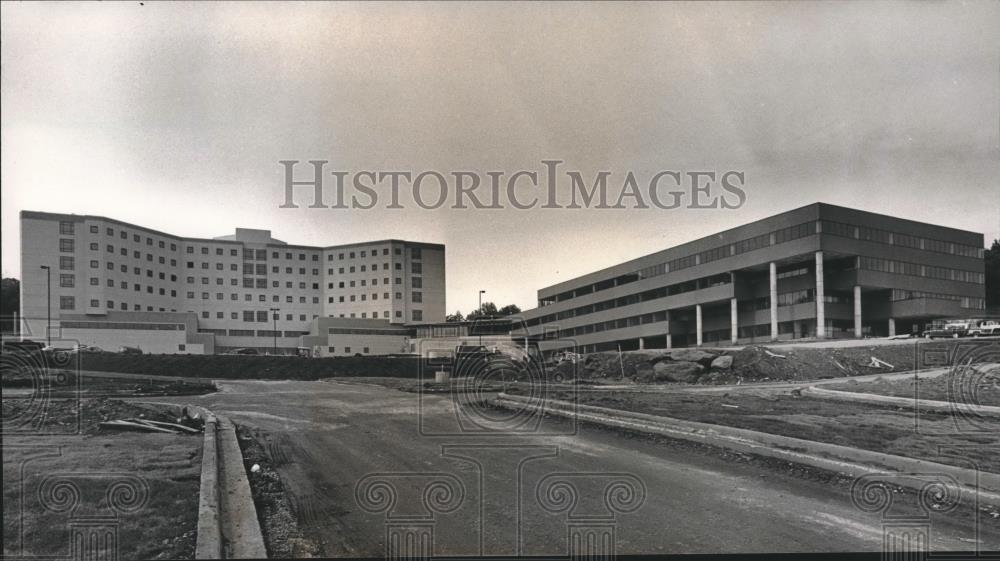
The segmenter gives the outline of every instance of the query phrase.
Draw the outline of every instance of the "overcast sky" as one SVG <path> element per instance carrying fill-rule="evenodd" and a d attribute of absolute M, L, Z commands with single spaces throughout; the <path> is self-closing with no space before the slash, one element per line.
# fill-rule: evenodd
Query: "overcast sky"
<path fill-rule="evenodd" d="M 792 208 L 821 201 L 986 233 L 988 241 L 1000 236 L 1000 2 L 843 3 L 486 4 L 134 3 L 2 4 L 2 275 L 19 277 L 18 212 L 25 209 L 107 216 L 184 236 L 210 237 L 232 233 L 235 227 L 263 228 L 289 243 L 326 245 L 389 237 L 447 244 L 448 311 L 473 309 L 481 287 L 490 301 L 533 308 L 537 288 Z M 284 197 L 281 159 L 323 159 L 341 170 L 538 170 L 543 158 L 561 159 L 571 169 L 652 175 L 659 170 L 745 171 L 746 202 L 739 210 L 423 210 L 410 204 L 403 210 L 278 209 Z"/>

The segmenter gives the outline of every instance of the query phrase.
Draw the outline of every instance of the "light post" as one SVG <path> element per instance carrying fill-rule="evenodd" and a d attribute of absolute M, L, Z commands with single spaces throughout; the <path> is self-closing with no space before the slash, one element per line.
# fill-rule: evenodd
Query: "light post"
<path fill-rule="evenodd" d="M 46 334 L 47 346 L 51 346 L 51 271 L 50 266 L 43 265 L 39 268 L 46 270 L 47 278 L 47 325 Z"/>
<path fill-rule="evenodd" d="M 277 356 L 276 349 L 276 342 L 277 332 L 276 328 L 277 314 L 280 310 L 280 308 L 269 308 L 272 314 L 273 326 L 272 330 L 273 340 L 273 346 L 272 353 Z"/>
<path fill-rule="evenodd" d="M 478 314 L 481 320 L 483 315 L 482 299 L 482 295 L 487 291 L 483 290 L 479 290 L 479 294 L 478 295 L 479 299 L 479 303 Z M 480 329 L 479 338 L 479 345 L 482 349 L 482 324 L 479 329 Z"/>

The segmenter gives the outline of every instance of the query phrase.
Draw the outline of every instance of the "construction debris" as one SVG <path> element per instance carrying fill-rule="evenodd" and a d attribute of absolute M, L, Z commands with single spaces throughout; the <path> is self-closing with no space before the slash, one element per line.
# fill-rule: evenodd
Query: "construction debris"
<path fill-rule="evenodd" d="M 873 356 L 872 355 L 871 360 L 867 366 L 873 368 L 884 368 L 893 369 L 894 366 Z"/>
<path fill-rule="evenodd" d="M 764 349 L 764 353 L 768 355 L 769 356 L 777 358 L 783 358 L 781 359 L 787 358 L 787 356 L 774 353 L 766 349 Z"/>
<path fill-rule="evenodd" d="M 113 421 L 100 422 L 99 426 L 103 429 L 107 428 L 114 429 L 153 432 L 157 432 L 173 434 L 177 434 L 177 431 L 163 428 L 148 424 L 137 422 L 133 420 L 128 421 L 124 420 L 113 420 Z"/>
<path fill-rule="evenodd" d="M 154 421 L 141 418 L 129 418 L 102 422 L 98 425 L 103 429 L 132 430 L 136 431 L 157 432 L 173 434 L 183 433 L 192 434 L 196 434 L 202 432 L 198 429 L 179 424 L 160 421 Z"/>

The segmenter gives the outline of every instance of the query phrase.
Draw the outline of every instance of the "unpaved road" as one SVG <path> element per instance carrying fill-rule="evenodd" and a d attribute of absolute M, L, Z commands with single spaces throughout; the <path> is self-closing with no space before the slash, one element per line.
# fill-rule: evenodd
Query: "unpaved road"
<path fill-rule="evenodd" d="M 683 553 L 880 551 L 883 539 L 882 514 L 865 512 L 853 505 L 846 486 L 826 483 L 684 447 L 615 433 L 553 419 L 536 426 L 495 418 L 508 413 L 486 411 L 478 424 L 464 424 L 466 432 L 449 436 L 431 435 L 460 429 L 449 396 L 422 396 L 374 386 L 330 382 L 222 381 L 220 393 L 183 399 L 260 429 L 273 466 L 279 473 L 307 537 L 319 544 L 324 556 L 383 556 L 387 536 L 413 523 L 433 528 L 434 555 L 567 555 L 568 523 L 578 528 L 614 528 L 616 554 Z M 981 520 L 977 536 L 973 515 L 926 513 L 896 502 L 892 514 L 907 513 L 930 523 L 933 549 L 1000 549 L 1000 531 L 995 520 Z M 397 498 L 387 512 L 368 512 L 356 501 L 355 486 L 368 475 L 387 483 L 383 489 Z M 458 500 L 429 513 L 422 493 L 442 479 L 459 488 Z M 609 511 L 604 500 L 607 486 L 622 480 L 634 490 L 644 488 L 644 500 L 631 502 L 625 494 L 619 512 Z M 555 486 L 548 502 L 539 499 L 539 487 L 558 478 L 569 486 Z M 576 505 L 561 511 L 558 499 L 576 495 Z M 510 434 L 516 424 L 520 436 Z"/>

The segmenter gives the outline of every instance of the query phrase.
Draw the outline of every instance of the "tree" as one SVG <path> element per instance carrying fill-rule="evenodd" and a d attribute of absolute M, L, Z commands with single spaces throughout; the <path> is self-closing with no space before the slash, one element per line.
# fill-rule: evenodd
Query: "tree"
<path fill-rule="evenodd" d="M 510 304 L 498 309 L 496 305 L 492 302 L 483 302 L 481 309 L 472 311 L 466 316 L 466 320 L 470 321 L 475 319 L 505 317 L 521 313 L 520 308 L 514 304 Z"/>
<path fill-rule="evenodd" d="M 466 320 L 469 321 L 479 319 L 494 317 L 497 315 L 497 308 L 495 304 L 491 302 L 483 302 L 480 308 L 471 312 L 466 316 Z"/>
<path fill-rule="evenodd" d="M 445 322 L 461 322 L 465 320 L 463 314 L 458 309 L 454 314 L 450 314 L 446 315 Z"/>
<path fill-rule="evenodd" d="M 498 315 L 502 317 L 516 315 L 521 313 L 521 309 L 517 305 L 513 304 L 509 304 L 498 310 Z"/>
<path fill-rule="evenodd" d="M 991 308 L 1000 307 L 1000 239 L 995 239 L 991 247 L 985 251 L 985 281 L 986 303 L 987 308 Z"/>
<path fill-rule="evenodd" d="M 3 278 L 0 282 L 0 329 L 5 333 L 10 333 L 15 331 L 17 326 L 14 321 L 14 317 L 20 310 L 19 280 L 12 278 Z"/>

